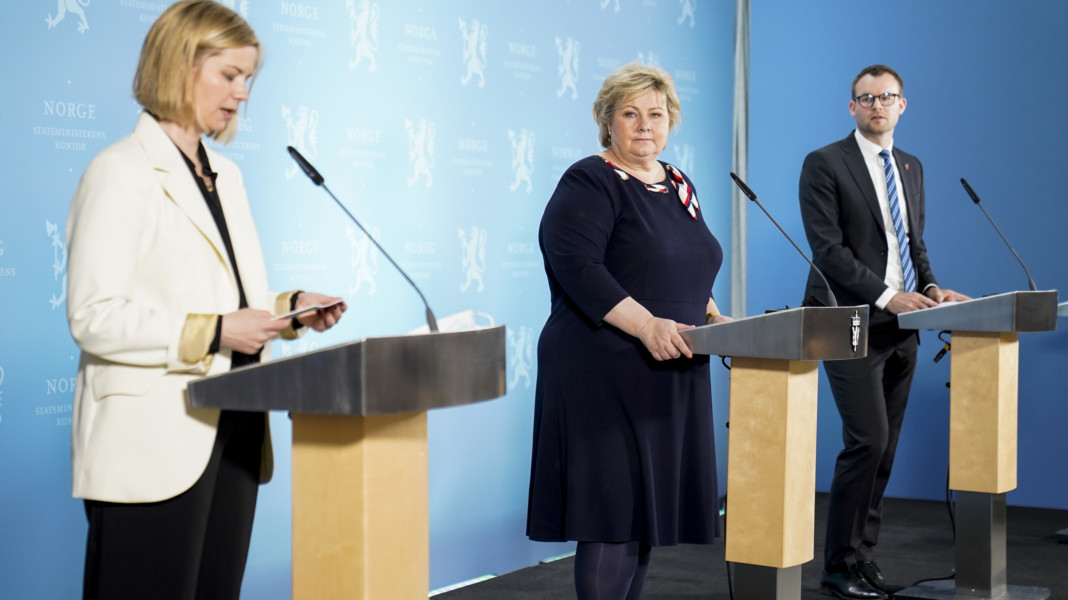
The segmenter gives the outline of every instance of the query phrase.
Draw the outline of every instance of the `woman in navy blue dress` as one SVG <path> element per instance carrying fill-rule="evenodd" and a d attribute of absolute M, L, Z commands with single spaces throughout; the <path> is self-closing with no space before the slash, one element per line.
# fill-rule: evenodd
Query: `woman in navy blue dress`
<path fill-rule="evenodd" d="M 722 260 L 722 248 L 705 224 L 692 181 L 678 169 L 657 159 L 679 117 L 679 104 L 670 75 L 661 69 L 632 63 L 608 76 L 593 106 L 604 152 L 578 161 L 565 172 L 545 210 L 539 235 L 551 296 L 551 313 L 540 338 L 527 535 L 537 541 L 578 541 L 574 575 L 579 599 L 635 600 L 640 596 L 651 547 L 684 543 L 711 543 L 718 534 L 718 505 L 708 356 L 693 356 L 678 331 L 701 324 L 730 320 L 719 312 L 710 292 Z"/>

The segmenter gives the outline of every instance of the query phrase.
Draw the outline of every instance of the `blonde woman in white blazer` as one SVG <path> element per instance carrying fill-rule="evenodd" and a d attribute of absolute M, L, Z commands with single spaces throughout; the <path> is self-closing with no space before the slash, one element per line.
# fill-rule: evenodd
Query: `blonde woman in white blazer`
<path fill-rule="evenodd" d="M 72 335 L 82 351 L 77 378 L 72 433 L 73 496 L 84 499 L 89 523 L 84 598 L 238 598 L 247 554 L 258 484 L 271 478 L 271 445 L 264 414 L 190 408 L 184 398 L 187 382 L 268 358 L 268 342 L 277 337 L 296 338 L 306 327 L 322 331 L 334 325 L 346 308 L 340 299 L 307 292 L 272 293 L 238 166 L 200 143 L 205 133 L 225 142 L 235 134 L 238 106 L 248 98 L 249 83 L 259 68 L 259 41 L 242 17 L 213 0 L 183 0 L 165 10 L 146 37 L 134 83 L 134 95 L 145 109 L 131 134 L 101 152 L 89 165 L 75 193 L 69 216 L 68 317 Z M 334 306 L 293 319 L 274 319 L 272 314 L 334 302 Z"/>

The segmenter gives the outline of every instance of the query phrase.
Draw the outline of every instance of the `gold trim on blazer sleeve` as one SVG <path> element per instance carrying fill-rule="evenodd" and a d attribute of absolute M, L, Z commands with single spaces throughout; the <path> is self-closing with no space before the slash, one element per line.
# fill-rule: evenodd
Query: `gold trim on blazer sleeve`
<path fill-rule="evenodd" d="M 297 291 L 286 292 L 278 294 L 275 299 L 274 315 L 283 314 L 291 311 L 294 307 L 296 295 L 300 294 L 304 290 L 295 290 Z M 290 323 L 288 327 L 281 332 L 281 338 L 285 340 L 291 340 L 299 338 L 306 332 L 307 328 L 303 327 L 295 328 L 296 319 L 290 319 Z"/>
<path fill-rule="evenodd" d="M 205 368 L 210 367 L 212 357 L 208 353 L 213 341 L 220 316 L 215 314 L 188 314 L 182 333 L 178 354 L 181 361 L 188 364 L 195 364 L 205 360 Z"/>

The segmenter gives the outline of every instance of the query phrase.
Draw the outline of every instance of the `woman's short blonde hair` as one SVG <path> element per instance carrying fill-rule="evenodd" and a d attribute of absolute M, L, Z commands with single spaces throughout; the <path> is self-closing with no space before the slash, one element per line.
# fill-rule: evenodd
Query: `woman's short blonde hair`
<path fill-rule="evenodd" d="M 250 80 L 260 68 L 260 44 L 253 30 L 240 15 L 214 0 L 182 0 L 168 7 L 153 24 L 144 41 L 133 84 L 134 97 L 140 105 L 160 120 L 177 122 L 182 125 L 201 125 L 196 110 L 194 94 L 194 83 L 200 67 L 206 59 L 224 50 L 251 46 L 257 48 L 257 63 Z M 212 134 L 217 141 L 226 142 L 232 139 L 238 128 L 237 119 L 231 119 L 225 128 Z"/>
<path fill-rule="evenodd" d="M 650 91 L 656 91 L 663 94 L 667 105 L 670 129 L 673 130 L 681 120 L 680 104 L 672 77 L 661 67 L 644 65 L 637 61 L 632 61 L 609 75 L 605 80 L 593 104 L 593 116 L 599 127 L 599 143 L 605 148 L 611 147 L 610 130 L 613 117 L 619 106 Z"/>

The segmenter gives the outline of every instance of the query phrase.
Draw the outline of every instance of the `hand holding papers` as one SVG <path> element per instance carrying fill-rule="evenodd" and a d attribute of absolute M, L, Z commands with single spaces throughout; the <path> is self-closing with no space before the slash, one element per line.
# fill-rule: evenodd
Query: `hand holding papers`
<path fill-rule="evenodd" d="M 341 297 L 334 297 L 312 292 L 300 292 L 293 311 L 274 317 L 278 319 L 295 319 L 302 326 L 321 332 L 327 330 L 337 323 L 348 307 Z"/>
<path fill-rule="evenodd" d="M 337 299 L 334 301 L 323 304 L 316 304 L 299 308 L 285 313 L 274 316 L 275 319 L 284 319 L 293 318 L 314 311 L 330 308 L 341 303 L 342 299 Z"/>

